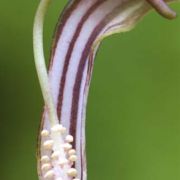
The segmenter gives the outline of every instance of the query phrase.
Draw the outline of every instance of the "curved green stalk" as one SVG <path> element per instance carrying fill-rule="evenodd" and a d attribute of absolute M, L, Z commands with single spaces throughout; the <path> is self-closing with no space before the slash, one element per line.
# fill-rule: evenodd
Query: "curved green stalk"
<path fill-rule="evenodd" d="M 43 96 L 47 110 L 48 110 L 49 118 L 51 125 L 52 126 L 56 124 L 57 124 L 58 120 L 56 111 L 55 106 L 53 101 L 53 97 L 51 93 L 51 89 L 50 87 L 48 75 L 46 66 L 45 61 L 43 46 L 43 30 L 44 18 L 46 14 L 48 8 L 52 0 L 41 0 L 35 16 L 33 32 L 33 39 L 34 55 L 36 68 L 40 84 Z"/>

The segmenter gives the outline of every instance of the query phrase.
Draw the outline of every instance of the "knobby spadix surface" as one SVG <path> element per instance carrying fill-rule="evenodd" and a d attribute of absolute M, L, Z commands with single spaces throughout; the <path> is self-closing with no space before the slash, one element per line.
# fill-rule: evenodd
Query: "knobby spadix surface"
<path fill-rule="evenodd" d="M 62 141 L 59 142 L 63 149 L 56 149 L 49 136 L 48 135 L 52 128 L 49 122 L 48 114 L 45 107 L 40 131 L 44 133 L 39 138 L 39 158 L 38 165 L 39 177 L 41 180 L 48 179 L 61 180 L 59 179 L 67 180 L 76 179 L 87 180 L 86 169 L 85 142 L 85 118 L 86 104 L 93 66 L 95 54 L 99 44 L 102 39 L 107 36 L 114 33 L 130 30 L 143 16 L 150 8 L 149 2 L 142 0 L 75 0 L 70 2 L 60 18 L 57 28 L 52 49 L 49 71 L 49 80 L 55 105 L 60 123 L 66 128 L 66 133 L 72 135 L 74 142 L 69 135 L 69 141 L 72 145 Z M 73 152 L 72 148 L 76 150 L 76 156 L 72 159 Z M 157 10 L 162 9 L 159 6 Z M 162 15 L 164 12 L 159 11 Z"/>

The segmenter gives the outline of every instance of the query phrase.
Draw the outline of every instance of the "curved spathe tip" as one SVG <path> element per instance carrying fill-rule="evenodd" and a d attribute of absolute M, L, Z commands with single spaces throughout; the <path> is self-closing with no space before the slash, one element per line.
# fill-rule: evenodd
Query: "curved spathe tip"
<path fill-rule="evenodd" d="M 176 18 L 177 15 L 175 11 L 170 8 L 164 0 L 147 0 L 154 8 L 156 11 L 164 17 L 168 19 L 172 19 Z"/>

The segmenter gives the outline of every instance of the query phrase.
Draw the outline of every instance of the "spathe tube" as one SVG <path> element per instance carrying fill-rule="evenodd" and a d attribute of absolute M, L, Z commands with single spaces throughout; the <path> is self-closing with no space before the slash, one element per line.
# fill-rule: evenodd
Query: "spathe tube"
<path fill-rule="evenodd" d="M 40 133 L 38 147 L 38 167 L 39 179 L 67 180 L 76 179 L 87 180 L 85 144 L 85 118 L 86 106 L 89 88 L 93 67 L 95 55 L 99 45 L 103 38 L 114 33 L 124 32 L 133 28 L 151 8 L 150 4 L 162 15 L 170 19 L 174 17 L 174 13 L 167 6 L 164 1 L 159 1 L 147 0 L 149 1 L 141 0 L 78 0 L 70 1 L 59 20 L 54 38 L 51 54 L 50 63 L 48 74 L 47 73 L 44 61 L 42 34 L 43 22 L 45 13 L 50 0 L 41 0 L 35 20 L 34 33 L 34 48 L 36 65 L 45 103 L 45 107 L 40 129 Z"/>

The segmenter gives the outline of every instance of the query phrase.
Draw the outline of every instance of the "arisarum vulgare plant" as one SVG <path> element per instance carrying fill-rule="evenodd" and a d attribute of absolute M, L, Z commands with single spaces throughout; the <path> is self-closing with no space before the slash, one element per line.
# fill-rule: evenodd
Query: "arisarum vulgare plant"
<path fill-rule="evenodd" d="M 44 58 L 43 45 L 43 24 L 45 15 L 51 0 L 41 0 L 35 18 L 33 40 L 34 38 L 34 48 L 35 62 L 45 104 L 44 111 L 41 123 L 38 147 L 38 167 L 39 179 L 43 180 L 47 179 L 56 180 L 87 180 L 86 165 L 85 140 L 85 118 L 87 98 L 93 67 L 95 54 L 102 39 L 112 34 L 127 31 L 133 28 L 146 13 L 153 8 L 160 14 L 168 19 L 172 19 L 176 17 L 176 13 L 166 4 L 174 0 L 169 0 L 165 1 L 161 0 L 71 0 L 60 17 L 54 37 L 51 53 L 49 69 L 47 72 Z"/>

